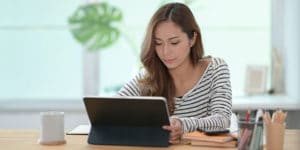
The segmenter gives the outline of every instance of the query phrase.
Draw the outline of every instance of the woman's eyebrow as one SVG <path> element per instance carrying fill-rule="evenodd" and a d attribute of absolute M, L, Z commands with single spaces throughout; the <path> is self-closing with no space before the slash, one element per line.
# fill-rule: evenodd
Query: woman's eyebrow
<path fill-rule="evenodd" d="M 180 37 L 177 36 L 172 37 L 167 39 L 170 40 L 175 39 Z"/>
<path fill-rule="evenodd" d="M 175 39 L 180 37 L 178 36 L 173 36 L 175 37 L 171 37 L 166 40 L 170 40 Z M 154 36 L 154 40 L 157 40 L 162 41 L 162 39 L 155 37 Z"/>

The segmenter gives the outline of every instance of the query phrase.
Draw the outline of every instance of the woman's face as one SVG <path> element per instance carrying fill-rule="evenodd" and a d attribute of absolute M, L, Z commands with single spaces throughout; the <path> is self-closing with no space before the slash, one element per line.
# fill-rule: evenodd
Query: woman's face
<path fill-rule="evenodd" d="M 171 21 L 165 21 L 158 24 L 154 32 L 154 36 L 155 48 L 157 54 L 160 59 L 166 66 L 169 70 L 178 68 L 179 67 L 187 63 L 190 63 L 189 59 L 190 59 L 189 55 L 190 51 L 191 48 L 194 43 L 194 41 L 188 38 L 187 34 L 181 30 L 181 28 L 177 25 Z"/>

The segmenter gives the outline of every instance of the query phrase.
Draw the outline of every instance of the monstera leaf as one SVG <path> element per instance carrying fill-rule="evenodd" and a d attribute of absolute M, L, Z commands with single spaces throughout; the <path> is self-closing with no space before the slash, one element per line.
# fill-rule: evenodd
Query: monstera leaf
<path fill-rule="evenodd" d="M 93 51 L 110 46 L 112 44 L 119 38 L 120 32 L 116 26 L 116 24 L 122 20 L 122 12 L 118 9 L 104 2 L 100 3 L 92 3 L 82 6 L 80 6 L 68 20 L 72 33 L 76 40 L 85 46 L 88 50 Z"/>

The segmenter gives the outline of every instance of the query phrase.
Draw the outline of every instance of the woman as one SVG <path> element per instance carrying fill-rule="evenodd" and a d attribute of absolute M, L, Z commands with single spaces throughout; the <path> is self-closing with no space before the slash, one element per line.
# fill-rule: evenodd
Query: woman
<path fill-rule="evenodd" d="M 221 58 L 203 57 L 203 48 L 200 30 L 191 11 L 186 5 L 179 3 L 170 3 L 159 8 L 150 21 L 142 47 L 141 60 L 146 71 L 139 74 L 122 88 L 117 94 L 121 96 L 162 96 L 167 99 L 169 111 L 171 116 L 171 126 L 163 126 L 163 129 L 170 131 L 170 143 L 174 144 L 180 142 L 181 134 L 194 131 L 198 129 L 209 127 L 230 127 L 231 106 L 232 108 L 231 100 L 232 98 L 229 71 L 227 64 Z"/>

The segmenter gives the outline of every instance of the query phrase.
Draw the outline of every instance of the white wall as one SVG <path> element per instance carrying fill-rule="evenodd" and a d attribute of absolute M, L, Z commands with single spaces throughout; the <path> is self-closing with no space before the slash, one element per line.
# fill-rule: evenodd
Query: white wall
<path fill-rule="evenodd" d="M 300 100 L 300 69 L 299 65 L 300 65 L 300 33 L 300 0 L 273 0 L 272 3 L 272 48 L 279 50 L 280 54 L 282 57 L 284 65 L 284 72 L 285 88 L 286 94 L 292 99 L 296 99 Z"/>
<path fill-rule="evenodd" d="M 300 54 L 300 1 L 298 0 L 285 0 L 284 7 L 284 17 L 283 22 L 284 20 L 284 51 L 287 52 L 285 56 L 286 70 L 285 78 L 286 82 L 286 90 L 289 97 L 294 98 L 300 100 L 300 58 L 299 60 Z"/>

